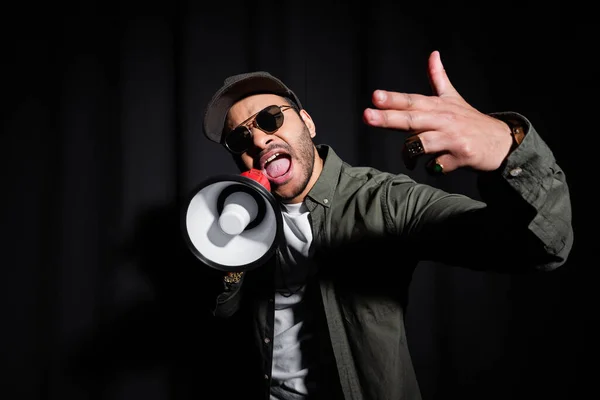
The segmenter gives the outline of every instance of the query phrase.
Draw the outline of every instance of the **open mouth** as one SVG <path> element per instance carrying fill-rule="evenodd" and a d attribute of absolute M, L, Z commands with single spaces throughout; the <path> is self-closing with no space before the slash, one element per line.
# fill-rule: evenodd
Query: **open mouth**
<path fill-rule="evenodd" d="M 274 153 L 267 159 L 263 167 L 264 170 L 269 180 L 273 181 L 275 183 L 279 183 L 286 179 L 287 174 L 291 171 L 291 158 L 288 154 L 278 153 Z"/>

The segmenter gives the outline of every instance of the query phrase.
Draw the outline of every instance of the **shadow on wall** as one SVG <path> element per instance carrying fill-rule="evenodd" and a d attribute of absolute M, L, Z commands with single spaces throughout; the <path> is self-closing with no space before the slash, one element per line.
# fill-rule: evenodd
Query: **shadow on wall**
<path fill-rule="evenodd" d="M 155 380 L 159 379 L 174 391 L 179 391 L 192 399 L 193 391 L 189 385 L 202 388 L 204 383 L 216 384 L 220 378 L 215 371 L 219 371 L 219 347 L 214 345 L 216 339 L 225 337 L 212 322 L 210 310 L 217 289 L 221 284 L 221 278 L 218 272 L 200 263 L 187 248 L 182 238 L 179 222 L 179 209 L 174 205 L 149 212 L 140 219 L 132 242 L 124 246 L 118 269 L 122 271 L 133 265 L 136 273 L 119 275 L 117 285 L 123 285 L 129 288 L 146 285 L 146 293 L 132 301 L 119 301 L 108 307 L 101 307 L 99 323 L 70 349 L 67 365 L 68 376 L 72 378 L 81 389 L 96 396 L 105 389 L 126 382 L 128 376 L 137 375 L 137 381 L 146 379 L 149 388 L 155 387 Z M 103 295 L 112 295 L 115 287 L 105 287 Z"/>

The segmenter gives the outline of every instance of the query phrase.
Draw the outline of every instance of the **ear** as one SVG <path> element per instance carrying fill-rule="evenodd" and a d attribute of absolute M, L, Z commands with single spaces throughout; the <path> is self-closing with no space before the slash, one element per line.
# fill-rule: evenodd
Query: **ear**
<path fill-rule="evenodd" d="M 311 117 L 306 110 L 302 109 L 303 110 L 300 110 L 299 114 L 304 122 L 310 133 L 311 138 L 314 138 L 316 135 L 316 130 L 315 125 Z"/>

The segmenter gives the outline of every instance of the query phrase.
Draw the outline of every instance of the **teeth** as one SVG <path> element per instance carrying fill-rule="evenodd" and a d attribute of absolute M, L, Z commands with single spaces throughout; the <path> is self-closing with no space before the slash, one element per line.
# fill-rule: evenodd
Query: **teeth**
<path fill-rule="evenodd" d="M 274 154 L 266 160 L 265 164 L 266 164 L 275 159 L 279 154 L 280 153 L 276 153 Z"/>

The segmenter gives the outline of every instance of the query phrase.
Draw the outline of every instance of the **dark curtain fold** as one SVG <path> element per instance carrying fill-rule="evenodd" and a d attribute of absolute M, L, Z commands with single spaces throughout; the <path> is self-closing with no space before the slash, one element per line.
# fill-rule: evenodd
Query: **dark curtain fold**
<path fill-rule="evenodd" d="M 470 104 L 484 112 L 516 110 L 529 117 L 566 171 L 573 195 L 576 242 L 571 260 L 558 271 L 543 275 L 511 276 L 469 271 L 435 264 L 422 264 L 414 276 L 407 319 L 409 340 L 424 399 L 578 399 L 590 386 L 597 368 L 586 366 L 597 350 L 591 329 L 596 318 L 594 282 L 584 250 L 595 245 L 582 233 L 586 210 L 585 161 L 572 147 L 587 145 L 583 132 L 594 135 L 581 114 L 592 107 L 581 100 L 594 73 L 585 42 L 592 25 L 585 23 L 588 11 L 570 4 L 562 6 L 507 4 L 368 2 L 180 2 L 86 2 L 76 5 L 19 5 L 3 15 L 2 133 L 0 151 L 2 174 L 2 276 L 0 289 L 2 333 L 0 396 L 8 400 L 203 399 L 233 383 L 219 354 L 224 332 L 215 331 L 199 304 L 204 298 L 202 273 L 180 238 L 179 213 L 193 187 L 213 175 L 238 172 L 225 150 L 202 137 L 201 127 L 205 103 L 227 75 L 257 69 L 270 71 L 294 89 L 317 124 L 316 142 L 331 144 L 344 159 L 353 165 L 369 165 L 393 172 L 406 172 L 399 156 L 404 134 L 365 127 L 360 118 L 375 88 L 430 94 L 425 68 L 428 54 L 437 48 L 453 83 Z M 419 167 L 409 174 L 424 182 L 476 196 L 474 174 L 463 170 L 441 178 L 431 178 Z"/>

